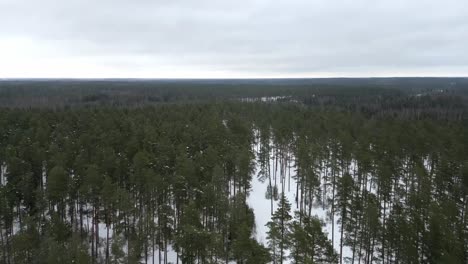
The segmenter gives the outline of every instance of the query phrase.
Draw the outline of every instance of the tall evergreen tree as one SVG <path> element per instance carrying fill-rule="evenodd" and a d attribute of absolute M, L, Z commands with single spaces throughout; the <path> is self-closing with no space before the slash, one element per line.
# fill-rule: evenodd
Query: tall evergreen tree
<path fill-rule="evenodd" d="M 278 263 L 282 264 L 285 260 L 287 256 L 286 251 L 289 247 L 288 241 L 289 227 L 288 229 L 289 224 L 292 219 L 291 212 L 291 206 L 284 193 L 282 195 L 278 203 L 278 207 L 273 215 L 271 219 L 267 224 L 268 229 L 267 236 L 268 243 L 272 256 L 274 264 Z"/>

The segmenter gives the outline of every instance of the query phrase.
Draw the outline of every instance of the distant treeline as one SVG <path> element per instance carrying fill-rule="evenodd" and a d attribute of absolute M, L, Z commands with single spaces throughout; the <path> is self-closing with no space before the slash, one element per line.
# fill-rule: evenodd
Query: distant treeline
<path fill-rule="evenodd" d="M 388 116 L 422 119 L 426 117 L 442 119 L 465 119 L 468 102 L 468 78 L 333 78 L 329 79 L 280 79 L 220 80 L 148 80 L 126 79 L 78 80 L 39 80 L 0 80 L 0 108 L 58 108 L 106 106 L 135 107 L 165 103 L 235 100 L 264 100 L 277 103 L 297 103 L 313 107 L 332 108 L 348 111 L 359 111 L 367 115 Z M 276 96 L 276 100 L 267 100 Z"/>

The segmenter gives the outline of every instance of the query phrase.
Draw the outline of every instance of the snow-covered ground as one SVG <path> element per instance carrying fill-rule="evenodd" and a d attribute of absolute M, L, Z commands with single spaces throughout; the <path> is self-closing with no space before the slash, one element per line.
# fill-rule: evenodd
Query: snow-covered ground
<path fill-rule="evenodd" d="M 266 225 L 271 219 L 271 200 L 266 197 L 266 194 L 269 183 L 268 178 L 264 181 L 259 180 L 258 176 L 260 169 L 260 164 L 257 163 L 252 179 L 251 184 L 252 188 L 247 200 L 248 205 L 254 210 L 256 226 L 255 239 L 266 246 L 267 240 L 266 238 L 268 229 Z M 285 164 L 284 175 L 285 184 L 281 183 L 281 168 L 280 163 L 275 160 L 273 153 L 270 153 L 269 170 L 271 175 L 276 175 L 276 183 L 278 187 L 278 194 L 284 192 L 287 199 L 292 205 L 292 211 L 296 210 L 298 201 L 296 203 L 296 181 L 294 180 L 296 172 L 296 168 L 293 157 L 289 158 L 288 164 Z M 334 228 L 332 231 L 332 223 L 330 217 L 330 210 L 318 205 L 312 209 L 312 214 L 324 221 L 325 225 L 323 229 L 329 239 L 334 241 L 333 246 L 338 253 L 340 248 L 340 234 L 341 226 L 338 221 L 340 217 L 335 213 L 334 220 Z M 107 227 L 102 221 L 98 225 L 98 230 L 103 250 L 107 236 Z M 177 263 L 177 254 L 173 249 L 171 245 L 168 245 L 167 254 L 167 259 L 168 263 Z M 0 185 L 5 185 L 7 182 L 6 174 L 7 168 L 6 164 L 0 164 Z M 92 215 L 85 214 L 83 221 L 85 230 L 90 230 L 93 222 Z M 377 195 L 377 190 L 370 176 L 366 187 L 368 192 Z M 343 246 L 343 257 L 344 263 L 347 257 L 352 258 L 352 252 L 349 247 Z M 156 249 L 155 256 L 149 256 L 146 263 L 159 263 L 159 253 Z M 423 160 L 423 165 L 428 174 L 431 170 L 431 165 L 429 157 Z M 352 176 L 355 171 L 359 169 L 356 162 L 352 161 L 349 167 L 349 172 Z M 43 169 L 42 188 L 46 190 L 46 184 L 47 180 L 45 166 Z M 407 185 L 406 179 L 409 175 L 399 178 L 398 185 L 403 186 Z M 19 223 L 15 222 L 12 231 L 13 235 L 17 233 L 20 229 Z M 114 233 L 112 224 L 109 228 L 109 238 L 111 244 Z M 255 160 L 258 160 L 258 153 L 259 145 L 255 145 L 253 149 L 255 154 Z M 278 201 L 273 201 L 273 213 L 277 208 Z M 84 209 L 89 212 L 91 205 L 86 204 Z M 162 250 L 161 255 L 161 262 L 164 263 L 164 253 Z M 387 207 L 385 217 L 390 213 L 391 208 Z M 321 177 L 323 178 L 328 171 L 323 171 Z M 407 160 L 403 167 L 410 166 Z M 140 262 L 145 263 L 144 258 Z M 281 186 L 285 186 L 284 191 Z M 101 256 L 105 253 L 101 251 Z M 125 247 L 124 245 L 124 251 L 127 251 Z M 289 260 L 284 263 L 290 263 Z M 291 212 L 292 216 L 295 213 Z"/>
<path fill-rule="evenodd" d="M 171 245 L 168 245 L 167 250 L 167 263 L 176 263 L 177 259 L 177 254 L 174 250 Z M 155 252 L 155 256 L 149 256 L 147 262 L 148 263 L 150 264 L 155 263 L 160 263 L 159 260 L 159 254 L 157 250 Z M 161 251 L 161 263 L 164 263 L 164 251 Z M 154 257 L 154 261 L 153 259 Z"/>
<path fill-rule="evenodd" d="M 256 232 L 255 236 L 257 241 L 265 245 L 267 243 L 266 239 L 268 229 L 266 225 L 271 219 L 271 200 L 266 198 L 266 192 L 269 184 L 268 180 L 263 182 L 259 180 L 257 176 L 260 169 L 259 163 L 257 164 L 252 181 L 252 189 L 248 198 L 247 202 L 254 211 L 256 223 Z M 317 206 L 312 209 L 312 215 L 315 215 L 325 223 L 324 230 L 330 240 L 332 240 L 332 234 L 334 237 L 334 248 L 339 254 L 340 246 L 340 234 L 341 226 L 338 221 L 339 220 L 339 216 L 335 214 L 334 221 L 334 229 L 332 233 L 332 223 L 329 216 L 329 210 L 324 210 L 321 206 Z M 296 168 L 292 157 L 290 163 L 286 165 L 285 186 L 284 192 L 287 199 L 291 204 L 292 213 L 290 214 L 294 215 L 293 211 L 297 208 L 296 199 L 296 182 L 294 179 L 296 172 Z M 273 153 L 270 154 L 270 172 L 272 175 L 276 173 L 277 177 L 278 191 L 279 195 L 283 191 L 280 176 L 280 166 L 275 161 Z M 344 245 L 343 250 L 343 261 L 347 257 L 352 257 L 352 252 L 350 248 Z M 278 201 L 274 201 L 273 208 L 273 212 L 278 208 Z M 354 168 L 355 164 L 350 165 L 350 172 Z M 254 150 L 259 149 L 259 146 L 255 146 Z M 285 264 L 292 262 L 288 259 Z"/>
<path fill-rule="evenodd" d="M 7 167 L 5 163 L 1 163 L 3 164 L 0 164 L 0 185 L 5 186 L 7 184 L 7 180 L 6 175 L 5 177 L 7 171 Z"/>
<path fill-rule="evenodd" d="M 266 198 L 266 193 L 269 183 L 268 179 L 263 182 L 259 180 L 258 175 L 260 170 L 260 166 L 257 162 L 255 172 L 252 179 L 252 189 L 246 203 L 254 209 L 256 224 L 256 231 L 255 238 L 266 246 L 266 242 L 267 233 L 268 229 L 266 225 L 271 219 L 271 203 L 270 199 Z M 317 205 L 312 210 L 312 214 L 325 222 L 324 231 L 331 241 L 333 233 L 333 247 L 339 255 L 340 249 L 340 235 L 341 225 L 339 222 L 339 215 L 335 213 L 334 220 L 334 227 L 332 231 L 332 223 L 330 215 L 330 209 Z M 286 182 L 284 191 L 287 199 L 292 205 L 291 207 L 293 212 L 297 207 L 297 203 L 300 203 L 300 199 L 296 204 L 296 181 L 294 180 L 296 172 L 296 167 L 292 158 L 287 166 L 285 178 Z M 278 180 L 278 193 L 281 194 L 282 190 L 282 185 L 279 178 L 280 172 L 280 168 L 275 161 L 273 153 L 270 153 L 270 161 L 269 163 L 271 175 L 277 174 Z M 372 180 L 371 175 L 368 175 L 368 181 L 366 186 L 367 192 L 377 195 L 377 188 Z M 351 248 L 347 246 L 343 246 L 343 262 L 346 263 L 346 258 L 352 258 L 352 252 Z M 350 164 L 348 172 L 352 175 L 359 170 L 357 162 L 353 160 Z M 386 217 L 390 214 L 391 208 L 382 202 L 381 209 L 381 214 Z M 423 160 L 423 165 L 428 174 L 431 170 L 431 165 L 428 158 Z M 258 159 L 258 153 L 259 145 L 254 145 L 255 158 Z M 399 185 L 406 185 L 403 177 L 399 179 Z M 274 201 L 273 208 L 273 213 L 277 208 L 278 201 Z M 323 181 L 325 173 L 331 173 L 323 170 L 321 177 Z M 330 190 L 327 190 L 327 198 L 330 198 Z M 385 213 L 382 209 L 386 207 Z M 289 260 L 284 263 L 290 263 Z M 322 182 L 322 186 L 325 184 Z M 376 251 L 374 254 L 378 254 Z"/>

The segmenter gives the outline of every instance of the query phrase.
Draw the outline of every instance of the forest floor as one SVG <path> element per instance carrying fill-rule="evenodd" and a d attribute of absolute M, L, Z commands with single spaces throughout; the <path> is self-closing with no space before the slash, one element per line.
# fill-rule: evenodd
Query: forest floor
<path fill-rule="evenodd" d="M 271 209 L 271 200 L 266 197 L 266 194 L 269 184 L 268 180 L 262 181 L 257 176 L 260 170 L 259 164 L 256 164 L 255 172 L 252 178 L 252 189 L 246 203 L 254 210 L 256 225 L 256 237 L 257 241 L 265 245 L 267 244 L 267 234 L 268 228 L 266 225 L 271 219 L 272 214 Z M 282 178 L 280 176 L 280 166 L 277 166 L 273 155 L 270 155 L 270 173 L 277 176 L 277 186 L 279 186 L 278 192 L 282 193 L 281 186 L 281 179 L 286 180 L 284 192 L 287 199 L 291 204 L 292 214 L 293 216 L 295 210 L 298 209 L 298 201 L 296 201 L 296 182 L 295 178 L 296 174 L 296 168 L 293 161 L 286 165 L 286 175 Z M 338 216 L 335 214 L 334 221 L 334 229 L 332 233 L 332 222 L 329 215 L 329 210 L 321 208 L 323 207 L 317 204 L 312 211 L 312 215 L 315 215 L 325 223 L 324 230 L 327 234 L 327 237 L 332 241 L 332 234 L 334 237 L 334 248 L 339 254 L 340 248 L 340 234 L 341 226 L 338 221 Z M 347 257 L 352 257 L 352 252 L 350 248 L 344 245 L 343 250 L 343 260 Z M 273 201 L 273 213 L 278 207 L 278 201 Z M 256 160 L 258 160 L 258 154 L 255 150 Z M 284 264 L 292 263 L 288 259 Z M 258 145 L 253 149 L 259 149 Z M 286 251 L 286 255 L 290 254 Z"/>

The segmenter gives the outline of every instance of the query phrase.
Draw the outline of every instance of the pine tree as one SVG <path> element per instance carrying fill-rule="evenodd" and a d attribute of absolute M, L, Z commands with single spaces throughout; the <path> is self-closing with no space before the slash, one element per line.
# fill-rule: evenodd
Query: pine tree
<path fill-rule="evenodd" d="M 276 263 L 282 264 L 286 258 L 285 251 L 289 248 L 288 239 L 289 230 L 288 227 L 290 220 L 291 222 L 292 217 L 290 213 L 291 209 L 291 206 L 283 192 L 278 206 L 271 219 L 267 224 L 269 230 L 267 233 L 267 238 L 269 247 L 273 258 L 273 262 Z"/>
<path fill-rule="evenodd" d="M 311 263 L 338 263 L 338 256 L 333 248 L 331 242 L 323 231 L 324 223 L 316 217 L 309 217 L 305 215 L 300 216 L 301 212 L 296 212 L 296 218 L 290 225 L 290 233 L 288 237 L 291 249 L 290 256 L 292 263 L 305 263 L 303 264 Z"/>
<path fill-rule="evenodd" d="M 348 223 L 351 214 L 352 200 L 355 187 L 354 186 L 354 182 L 352 176 L 348 173 L 344 173 L 344 175 L 339 179 L 337 184 L 338 188 L 337 187 L 336 202 L 335 200 L 337 210 L 340 217 L 341 226 L 340 235 L 340 263 L 344 262 L 343 261 L 343 247 L 345 244 L 345 236 L 348 232 L 346 231 L 349 230 Z"/>

